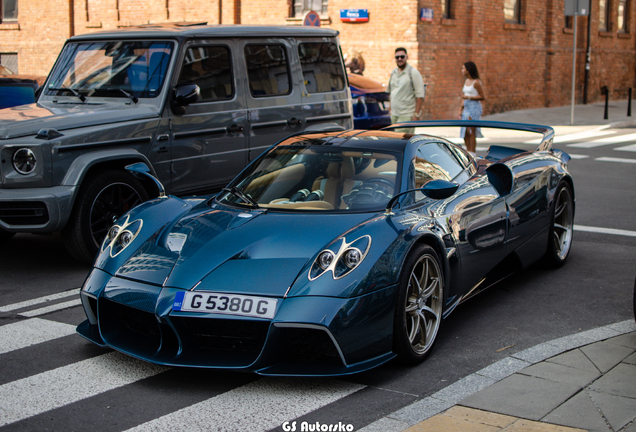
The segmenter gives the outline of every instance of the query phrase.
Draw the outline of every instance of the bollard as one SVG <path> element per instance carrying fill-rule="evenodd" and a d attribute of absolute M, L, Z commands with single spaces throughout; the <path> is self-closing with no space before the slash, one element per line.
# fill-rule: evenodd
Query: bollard
<path fill-rule="evenodd" d="M 604 94 L 605 96 L 605 102 L 604 119 L 607 120 L 608 118 L 609 98 L 609 90 L 607 86 L 602 86 L 601 89 L 601 94 Z"/>
<path fill-rule="evenodd" d="M 631 116 L 631 112 L 632 94 L 632 89 L 631 86 L 628 90 L 628 103 L 627 112 L 627 116 Z"/>

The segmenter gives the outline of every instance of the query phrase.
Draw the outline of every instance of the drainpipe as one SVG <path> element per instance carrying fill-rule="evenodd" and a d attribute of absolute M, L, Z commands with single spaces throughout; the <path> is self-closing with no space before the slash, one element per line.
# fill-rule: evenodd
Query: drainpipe
<path fill-rule="evenodd" d="M 592 6 L 590 3 L 589 13 L 587 17 L 587 40 L 586 55 L 584 77 L 583 101 L 583 105 L 588 103 L 588 95 L 589 77 L 591 57 L 591 43 L 590 39 L 591 33 L 592 11 Z"/>
<path fill-rule="evenodd" d="M 74 36 L 74 0 L 69 0 L 69 37 L 70 37 Z"/>

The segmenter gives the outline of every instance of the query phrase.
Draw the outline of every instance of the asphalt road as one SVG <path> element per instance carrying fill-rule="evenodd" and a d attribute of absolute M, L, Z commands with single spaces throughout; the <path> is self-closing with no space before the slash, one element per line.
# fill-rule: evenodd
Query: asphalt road
<path fill-rule="evenodd" d="M 339 379 L 275 379 L 227 372 L 155 367 L 94 346 L 72 332 L 74 327 L 85 318 L 75 295 L 91 268 L 74 262 L 64 249 L 59 236 L 17 235 L 0 248 L 0 432 L 45 430 L 64 431 L 229 430 L 283 430 L 284 421 L 302 422 L 351 425 L 355 431 L 456 381 L 511 354 L 549 340 L 632 318 L 632 299 L 636 266 L 636 136 L 636 129 L 617 129 L 602 137 L 584 136 L 554 145 L 574 156 L 569 166 L 575 182 L 576 208 L 574 241 L 568 263 L 559 270 L 547 270 L 537 265 L 517 274 L 458 307 L 444 322 L 434 351 L 425 363 L 409 368 L 394 362 L 368 372 Z M 493 144 L 507 144 L 532 149 L 526 137 L 505 138 L 498 134 L 478 144 L 478 149 Z M 43 308 L 68 302 L 68 307 L 47 313 Z M 624 135 L 625 139 L 598 145 L 598 141 Z M 609 234 L 597 229 L 623 230 Z"/>

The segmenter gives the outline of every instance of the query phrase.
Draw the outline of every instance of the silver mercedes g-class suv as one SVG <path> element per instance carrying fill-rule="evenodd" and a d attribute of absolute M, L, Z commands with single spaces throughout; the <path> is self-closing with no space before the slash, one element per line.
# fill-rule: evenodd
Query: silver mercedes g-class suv
<path fill-rule="evenodd" d="M 292 133 L 304 130 L 349 129 L 353 127 L 352 106 L 337 31 L 312 27 L 298 27 L 177 25 L 173 24 L 87 34 L 70 38 L 64 46 L 35 104 L 0 109 L 0 242 L 8 241 L 17 232 L 46 233 L 61 231 L 65 247 L 77 259 L 90 263 L 113 222 L 130 208 L 158 194 L 156 184 L 135 178 L 123 168 L 135 162 L 145 162 L 173 195 L 187 195 L 212 192 L 221 188 L 266 148 Z"/>

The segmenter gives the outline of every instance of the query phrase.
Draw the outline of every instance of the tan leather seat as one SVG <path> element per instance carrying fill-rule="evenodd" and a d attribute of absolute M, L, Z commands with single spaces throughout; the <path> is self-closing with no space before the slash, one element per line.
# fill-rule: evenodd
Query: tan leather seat
<path fill-rule="evenodd" d="M 355 172 L 355 168 L 353 158 L 345 156 L 341 162 L 330 162 L 327 168 L 326 173 L 327 177 L 323 182 L 323 190 L 325 194 L 324 200 L 332 204 L 336 209 L 346 205 L 341 200 L 342 195 L 349 193 L 352 189 L 355 183 L 353 179 Z"/>

